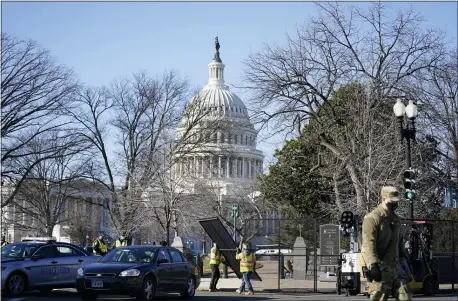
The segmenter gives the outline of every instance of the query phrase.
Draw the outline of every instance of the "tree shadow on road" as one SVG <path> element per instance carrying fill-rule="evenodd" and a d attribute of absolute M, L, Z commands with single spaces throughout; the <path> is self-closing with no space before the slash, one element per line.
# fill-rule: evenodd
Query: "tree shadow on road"
<path fill-rule="evenodd" d="M 232 295 L 222 295 L 217 293 L 210 295 L 199 295 L 199 292 L 197 292 L 193 300 L 199 300 L 208 301 L 212 300 L 233 301 L 249 300 L 254 301 L 272 300 L 272 296 L 262 294 L 250 296 L 240 295 L 236 294 Z M 80 300 L 79 294 L 74 291 L 55 290 L 49 294 L 45 297 L 39 299 L 44 301 L 67 300 Z M 100 295 L 96 300 L 112 301 L 135 300 L 135 298 L 126 296 L 104 295 Z M 154 300 L 181 300 L 180 295 L 176 294 L 172 294 L 168 295 L 158 294 Z M 37 292 L 30 295 L 38 296 Z"/>

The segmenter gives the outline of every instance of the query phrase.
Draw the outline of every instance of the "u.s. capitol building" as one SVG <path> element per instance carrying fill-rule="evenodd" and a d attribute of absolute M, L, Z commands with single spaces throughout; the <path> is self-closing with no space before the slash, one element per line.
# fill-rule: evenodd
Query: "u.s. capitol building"
<path fill-rule="evenodd" d="M 192 150 L 181 155 L 174 167 L 174 176 L 187 178 L 186 190 L 194 194 L 198 186 L 204 185 L 217 190 L 223 201 L 242 194 L 249 195 L 257 192 L 257 178 L 263 169 L 263 152 L 257 149 L 257 132 L 252 124 L 246 107 L 242 100 L 225 85 L 224 74 L 225 66 L 220 57 L 218 40 L 216 43 L 216 49 L 213 60 L 209 64 L 209 77 L 208 84 L 198 93 L 193 97 L 187 105 L 184 116 L 176 132 L 178 138 L 188 135 L 190 141 L 200 141 L 192 146 Z"/>

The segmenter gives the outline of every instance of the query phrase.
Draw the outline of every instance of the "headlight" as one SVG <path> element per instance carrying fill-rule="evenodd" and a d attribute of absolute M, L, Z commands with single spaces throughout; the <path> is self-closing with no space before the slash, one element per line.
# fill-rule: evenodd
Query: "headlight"
<path fill-rule="evenodd" d="M 135 269 L 129 269 L 124 271 L 123 271 L 118 275 L 121 277 L 132 277 L 139 276 L 140 272 L 139 270 Z"/>
<path fill-rule="evenodd" d="M 83 268 L 79 268 L 77 271 L 77 275 L 80 276 L 84 276 L 84 269 Z"/>

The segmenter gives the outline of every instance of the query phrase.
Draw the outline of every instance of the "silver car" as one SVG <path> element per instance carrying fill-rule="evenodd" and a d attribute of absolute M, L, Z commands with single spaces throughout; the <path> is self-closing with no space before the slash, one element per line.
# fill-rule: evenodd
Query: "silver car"
<path fill-rule="evenodd" d="M 54 288 L 68 288 L 75 287 L 75 279 L 79 268 L 86 264 L 98 261 L 102 257 L 90 253 L 75 245 L 67 243 L 57 242 L 55 240 L 39 241 L 29 240 L 16 243 L 12 243 L 1 248 L 1 288 L 7 294 L 14 297 L 22 295 L 25 291 L 38 289 L 42 294 L 50 293 Z"/>

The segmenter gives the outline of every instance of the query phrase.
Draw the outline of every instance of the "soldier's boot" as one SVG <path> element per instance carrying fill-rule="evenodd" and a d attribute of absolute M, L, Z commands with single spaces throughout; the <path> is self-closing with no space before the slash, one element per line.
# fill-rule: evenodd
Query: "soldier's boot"
<path fill-rule="evenodd" d="M 398 290 L 396 296 L 396 301 L 412 301 L 412 294 L 409 289 L 406 285 L 401 285 Z"/>

